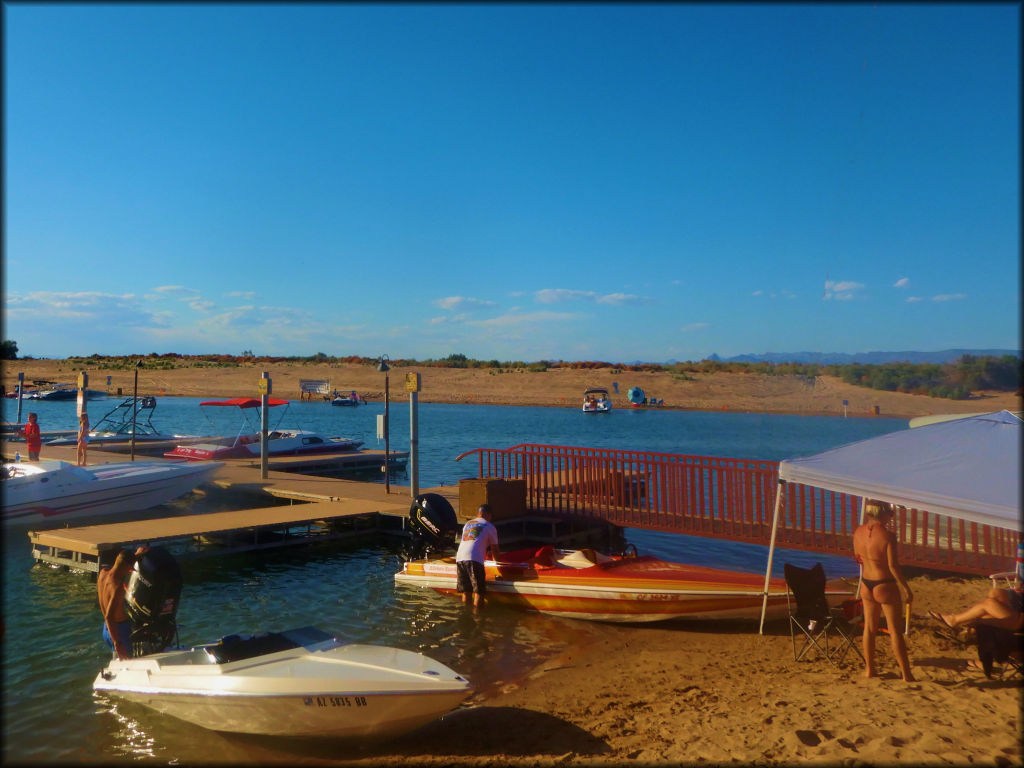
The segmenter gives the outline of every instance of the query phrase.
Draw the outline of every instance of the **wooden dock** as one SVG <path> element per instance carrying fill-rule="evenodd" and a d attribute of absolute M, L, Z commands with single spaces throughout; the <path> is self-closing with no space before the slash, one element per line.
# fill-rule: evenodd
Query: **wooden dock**
<path fill-rule="evenodd" d="M 280 547 L 349 537 L 370 532 L 403 532 L 409 504 L 387 504 L 364 499 L 339 499 L 335 501 L 325 501 L 78 527 L 28 532 L 34 558 L 39 561 L 94 573 L 111 563 L 122 548 L 134 548 L 142 544 L 165 546 L 185 555 L 220 554 Z M 392 517 L 391 524 L 382 523 L 381 516 Z"/>
<path fill-rule="evenodd" d="M 295 469 L 309 470 L 331 465 L 339 456 L 281 457 L 269 461 L 267 477 L 262 478 L 258 459 L 226 459 L 208 484 L 197 489 L 198 493 L 223 493 L 234 508 L 230 511 L 108 523 L 28 532 L 34 560 L 93 574 L 110 564 L 119 550 L 145 544 L 167 546 L 179 556 L 196 556 L 268 549 L 369 535 L 405 535 L 412 502 L 411 487 L 392 484 L 389 494 L 383 484 L 333 477 L 295 473 Z M 542 514 L 531 514 L 520 518 L 496 522 L 503 549 L 516 542 L 539 540 L 555 544 L 584 539 L 595 540 L 607 535 L 607 526 Z M 476 510 L 460 511 L 458 485 L 418 489 L 420 493 L 436 493 L 448 499 L 461 523 L 473 516 Z M 91 447 L 87 459 L 90 466 L 126 460 L 123 454 Z M 75 462 L 75 446 L 44 446 L 42 458 Z M 3 445 L 3 458 L 12 460 L 16 447 Z M 291 502 L 265 506 L 272 499 Z M 380 456 L 373 461 L 383 462 L 383 452 L 372 452 Z"/>

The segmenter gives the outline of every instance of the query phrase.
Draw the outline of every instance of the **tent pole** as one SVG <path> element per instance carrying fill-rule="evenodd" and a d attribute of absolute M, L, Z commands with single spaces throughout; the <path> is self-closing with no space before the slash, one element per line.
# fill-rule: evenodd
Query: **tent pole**
<path fill-rule="evenodd" d="M 768 592 L 770 581 L 777 530 L 780 508 L 783 495 L 783 489 L 786 481 L 779 479 L 778 482 L 773 517 L 764 587 L 762 610 L 760 625 L 759 630 L 759 634 L 763 634 L 767 606 Z"/>
<path fill-rule="evenodd" d="M 860 525 L 863 525 L 866 514 L 867 497 L 861 496 L 860 513 Z M 859 573 L 856 594 L 859 597 L 861 593 L 861 588 L 863 581 L 863 565 L 858 562 L 858 569 Z"/>

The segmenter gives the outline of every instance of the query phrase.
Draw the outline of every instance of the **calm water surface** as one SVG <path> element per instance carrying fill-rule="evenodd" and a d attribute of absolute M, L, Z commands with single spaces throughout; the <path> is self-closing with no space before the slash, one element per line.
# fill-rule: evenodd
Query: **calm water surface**
<path fill-rule="evenodd" d="M 555 619 L 492 605 L 481 618 L 465 612 L 457 601 L 422 590 L 395 587 L 393 577 L 402 562 L 398 543 L 386 541 L 324 544 L 267 553 L 253 553 L 183 561 L 184 585 L 178 619 L 182 644 L 208 642 L 230 633 L 247 634 L 314 624 L 349 641 L 383 644 L 426 653 L 467 676 L 479 691 L 490 692 L 573 643 L 585 642 L 601 625 Z M 133 705 L 93 696 L 90 684 L 108 656 L 102 641 L 93 580 L 87 576 L 34 565 L 24 530 L 4 530 L 4 762 L 112 762 L 142 760 L 193 762 L 309 762 L 323 757 L 322 747 L 216 734 Z M 502 407 L 423 403 L 419 405 L 420 487 L 456 484 L 460 478 L 477 476 L 475 459 L 453 460 L 464 451 L 536 443 L 776 460 L 800 456 L 907 427 L 907 420 L 669 411 L 619 411 L 606 415 L 584 415 L 574 408 Z M 767 559 L 764 547 L 627 529 L 626 538 L 644 553 L 720 567 L 761 572 Z M 376 436 L 376 417 L 384 407 L 378 403 L 356 408 L 338 408 L 325 403 L 295 403 L 272 410 L 271 426 L 297 427 L 364 439 L 366 448 L 384 448 Z M 159 398 L 152 422 L 161 431 L 188 434 L 235 434 L 242 422 L 242 412 L 198 407 L 199 398 Z M 75 428 L 74 402 L 25 401 L 21 412 L 36 411 L 44 431 Z M 397 401 L 390 408 L 392 450 L 409 449 L 408 402 Z M 855 575 L 852 560 L 791 552 L 784 559 L 809 564 L 822 559 L 830 575 Z M 212 499 L 192 496 L 149 512 L 148 517 L 212 510 Z M 94 423 L 118 400 L 89 401 L 89 411 Z M 3 420 L 15 421 L 16 402 L 3 401 Z M 393 482 L 407 485 L 408 478 L 398 474 Z"/>

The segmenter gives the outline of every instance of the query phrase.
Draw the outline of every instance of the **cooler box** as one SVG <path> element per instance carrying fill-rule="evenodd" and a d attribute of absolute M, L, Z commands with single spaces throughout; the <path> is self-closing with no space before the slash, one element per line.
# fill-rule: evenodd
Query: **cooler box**
<path fill-rule="evenodd" d="M 469 478 L 459 480 L 459 505 L 460 519 L 470 519 L 475 517 L 477 508 L 484 503 L 490 504 L 492 511 L 492 522 L 526 516 L 526 484 L 524 479 L 483 478 Z"/>

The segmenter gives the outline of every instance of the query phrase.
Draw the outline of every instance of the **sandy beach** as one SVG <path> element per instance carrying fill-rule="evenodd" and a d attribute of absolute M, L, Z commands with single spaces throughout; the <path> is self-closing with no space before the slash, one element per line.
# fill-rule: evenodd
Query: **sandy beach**
<path fill-rule="evenodd" d="M 405 379 L 408 373 L 421 373 L 420 402 L 465 403 L 562 407 L 579 407 L 585 388 L 596 386 L 608 388 L 615 408 L 629 407 L 626 395 L 629 387 L 640 386 L 650 398 L 662 399 L 666 408 L 700 410 L 862 416 L 912 417 L 946 413 L 971 413 L 1021 408 L 1021 397 L 1011 392 L 975 392 L 968 400 L 950 400 L 926 396 L 874 390 L 845 383 L 835 377 L 823 376 L 810 380 L 795 376 L 724 372 L 680 375 L 668 372 L 635 372 L 611 369 L 587 370 L 560 368 L 543 371 L 419 367 L 407 369 L 395 363 L 388 375 L 391 400 L 406 400 Z M 345 392 L 354 390 L 366 399 L 380 401 L 384 399 L 385 377 L 371 365 L 313 363 L 283 363 L 266 366 L 245 363 L 236 367 L 182 367 L 170 369 L 139 369 L 139 395 L 222 397 L 256 396 L 262 370 L 268 370 L 274 397 L 299 399 L 301 379 L 329 381 L 330 388 Z M 27 387 L 34 379 L 75 383 L 80 372 L 63 360 L 28 359 L 4 362 L 0 380 L 6 392 L 14 391 L 19 371 L 24 373 Z M 91 389 L 131 395 L 134 385 L 134 370 L 86 369 Z"/>
<path fill-rule="evenodd" d="M 478 766 L 762 764 L 885 765 L 1021 765 L 1021 681 L 990 680 L 965 665 L 976 654 L 934 634 L 939 625 L 927 617 L 927 610 L 959 607 L 987 593 L 988 579 L 937 578 L 919 575 L 910 579 L 915 598 L 908 642 L 916 683 L 900 681 L 887 636 L 878 638 L 879 677 L 864 679 L 862 663 L 851 650 L 838 670 L 818 657 L 796 663 L 786 622 L 770 622 L 761 636 L 754 622 L 689 623 L 682 620 L 658 625 L 624 626 L 562 620 L 579 634 L 579 643 L 518 681 L 502 681 L 495 688 L 477 692 L 466 707 L 387 745 L 346 749 L 345 763 L 384 765 L 467 765 Z M 339 750 L 331 744 L 312 748 L 301 746 L 302 761 L 337 763 Z M 253 757 L 281 762 L 279 750 Z"/>
<path fill-rule="evenodd" d="M 917 574 L 910 581 L 916 598 L 908 641 L 916 683 L 901 682 L 886 636 L 879 637 L 880 677 L 865 680 L 860 659 L 851 652 L 839 670 L 820 660 L 795 662 L 787 623 L 770 622 L 761 636 L 755 622 L 701 623 L 678 621 L 641 627 L 565 621 L 579 641 L 520 680 L 505 680 L 475 693 L 467 706 L 409 736 L 384 745 L 339 748 L 332 744 L 296 746 L 302 762 L 410 765 L 534 766 L 590 764 L 787 764 L 806 762 L 833 765 L 1021 765 L 1021 682 L 990 680 L 965 665 L 977 653 L 938 636 L 928 610 L 958 610 L 984 597 L 989 580 Z M 497 373 L 481 370 L 423 368 L 421 401 L 578 407 L 584 387 L 620 385 L 615 405 L 625 407 L 625 390 L 638 385 L 673 408 L 840 415 L 845 398 L 850 416 L 911 416 L 1021 409 L 1020 398 L 1011 393 L 977 393 L 972 400 L 954 401 L 861 389 L 824 376 L 810 383 L 790 377 L 721 373 L 686 380 L 667 374 L 567 370 Z M 141 370 L 139 394 L 220 397 L 255 395 L 260 368 Z M 332 388 L 356 391 L 373 401 L 383 398 L 383 375 L 369 366 L 283 365 L 270 368 L 274 396 L 298 399 L 300 379 L 330 379 Z M 78 374 L 61 361 L 8 361 L 3 368 L 3 385 L 10 391 L 20 370 L 27 379 L 74 381 Z M 131 394 L 132 371 L 89 370 L 90 388 L 117 390 Z M 391 399 L 405 399 L 405 369 L 396 366 L 390 373 Z M 277 745 L 262 757 L 268 762 L 285 762 Z"/>

